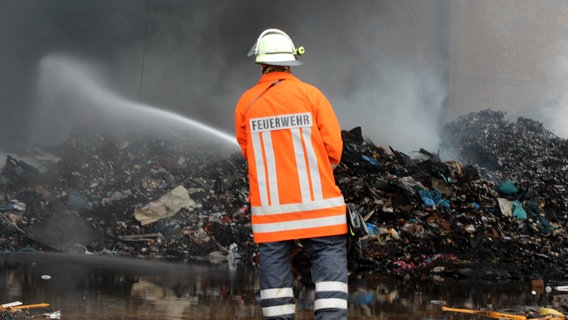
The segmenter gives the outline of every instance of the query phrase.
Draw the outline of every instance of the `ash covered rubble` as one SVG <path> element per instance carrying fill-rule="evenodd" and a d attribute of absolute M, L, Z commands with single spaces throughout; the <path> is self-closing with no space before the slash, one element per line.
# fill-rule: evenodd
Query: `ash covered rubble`
<path fill-rule="evenodd" d="M 252 240 L 246 214 L 246 198 L 248 194 L 244 163 L 240 156 L 219 157 L 219 153 L 182 135 L 160 136 L 150 134 L 134 139 L 116 135 L 106 136 L 72 137 L 63 144 L 48 150 L 26 150 L 26 156 L 38 164 L 34 174 L 28 174 L 32 166 L 20 160 L 4 167 L 0 182 L 1 193 L 0 202 L 3 236 L 0 240 L 0 251 L 21 251 L 54 250 L 66 252 L 89 252 L 131 256 L 180 259 L 221 260 L 228 257 L 232 243 L 238 243 L 239 253 L 245 257 L 253 255 Z M 185 190 L 185 198 L 180 195 L 179 189 Z"/>
<path fill-rule="evenodd" d="M 364 254 L 375 259 L 379 270 L 403 276 L 443 278 L 447 277 L 484 279 L 541 278 L 567 280 L 568 256 L 566 227 L 568 195 L 564 189 L 568 175 L 568 142 L 554 135 L 533 119 L 519 118 L 516 123 L 506 121 L 504 112 L 486 110 L 461 117 L 444 128 L 444 137 L 452 137 L 444 142 L 445 149 L 452 148 L 457 160 L 441 161 L 439 155 L 422 149 L 413 157 L 393 149 L 385 149 L 363 139 L 359 129 L 344 133 L 345 151 L 337 181 L 345 192 L 347 201 L 355 204 L 366 219 L 371 235 L 364 242 Z"/>
<path fill-rule="evenodd" d="M 456 160 L 442 161 L 438 154 L 421 149 L 411 156 L 391 148 L 381 147 L 364 138 L 360 128 L 343 131 L 344 149 L 342 161 L 334 173 L 346 199 L 364 218 L 369 234 L 360 239 L 361 251 L 349 267 L 355 272 L 412 277 L 498 279 L 521 278 L 545 278 L 554 281 L 565 281 L 568 268 L 566 170 L 568 155 L 567 141 L 556 137 L 536 121 L 520 118 L 514 123 L 504 121 L 504 113 L 488 110 L 461 117 L 446 126 L 447 146 L 455 146 Z M 110 136 L 72 137 L 56 148 L 27 150 L 24 161 L 9 156 L 0 176 L 0 251 L 55 251 L 107 254 L 154 258 L 256 264 L 258 259 L 250 228 L 246 163 L 239 153 L 221 156 L 207 146 L 189 140 L 185 135 L 166 136 L 147 135 L 138 139 Z M 298 254 L 295 263 L 302 265 L 302 254 Z"/>

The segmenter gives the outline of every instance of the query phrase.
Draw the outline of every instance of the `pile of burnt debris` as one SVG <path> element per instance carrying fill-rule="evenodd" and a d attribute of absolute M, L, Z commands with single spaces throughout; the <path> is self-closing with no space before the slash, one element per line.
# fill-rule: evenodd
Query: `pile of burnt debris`
<path fill-rule="evenodd" d="M 391 148 L 377 146 L 365 138 L 359 127 L 343 133 L 344 147 L 342 161 L 335 171 L 337 181 L 346 199 L 364 218 L 367 233 L 358 243 L 361 249 L 351 256 L 351 271 L 414 277 L 495 279 L 534 278 L 565 282 L 568 268 L 568 236 L 567 232 L 568 196 L 565 190 L 568 166 L 568 142 L 554 135 L 536 121 L 519 117 L 516 123 L 505 121 L 504 113 L 487 110 L 464 116 L 446 126 L 445 150 L 452 148 L 456 160 L 445 161 L 436 153 L 421 149 L 409 155 Z M 223 156 L 206 145 L 200 145 L 183 134 L 162 135 L 149 134 L 135 139 L 120 135 L 80 137 L 76 135 L 57 147 L 27 150 L 16 157 L 8 156 L 0 176 L 0 252 L 57 250 L 62 252 L 107 254 L 165 259 L 258 264 L 257 250 L 251 235 L 246 164 L 236 146 Z M 302 264 L 301 253 L 295 262 Z"/>

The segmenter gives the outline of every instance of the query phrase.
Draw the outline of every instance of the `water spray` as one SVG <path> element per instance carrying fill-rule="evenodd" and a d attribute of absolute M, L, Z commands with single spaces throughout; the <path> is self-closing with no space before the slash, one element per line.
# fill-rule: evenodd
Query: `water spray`
<path fill-rule="evenodd" d="M 42 59 L 41 65 L 41 73 L 50 91 L 53 91 L 52 85 L 60 83 L 61 88 L 56 88 L 66 92 L 50 92 L 51 98 L 55 101 L 50 103 L 58 106 L 58 102 L 69 96 L 77 98 L 83 104 L 95 107 L 106 115 L 115 118 L 122 112 L 126 112 L 130 116 L 152 121 L 166 121 L 169 125 L 178 124 L 191 127 L 213 135 L 232 145 L 237 146 L 235 137 L 231 135 L 207 125 L 176 113 L 141 103 L 129 100 L 113 92 L 96 79 L 94 70 L 72 59 L 60 56 L 53 56 Z M 83 116 L 87 122 L 89 116 Z M 47 112 L 58 112 L 54 109 Z M 57 96 L 62 95 L 67 97 Z"/>

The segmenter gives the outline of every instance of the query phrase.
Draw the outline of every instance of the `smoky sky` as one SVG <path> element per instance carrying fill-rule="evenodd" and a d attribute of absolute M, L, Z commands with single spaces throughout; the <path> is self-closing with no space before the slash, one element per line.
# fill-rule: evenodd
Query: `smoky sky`
<path fill-rule="evenodd" d="M 72 131 L 87 127 L 134 126 L 141 120 L 137 111 L 123 107 L 126 101 L 177 113 L 232 135 L 234 107 L 241 93 L 257 82 L 260 76 L 259 68 L 245 55 L 265 28 L 280 28 L 290 35 L 296 46 L 304 46 L 308 52 L 302 57 L 304 65 L 293 69 L 293 73 L 303 80 L 319 87 L 332 103 L 343 129 L 361 126 L 365 136 L 380 145 L 390 145 L 405 151 L 436 147 L 439 139 L 437 131 L 444 117 L 445 99 L 447 95 L 449 0 L 404 1 L 400 0 L 316 1 L 245 1 L 223 0 L 210 1 L 152 0 L 0 0 L 0 107 L 2 111 L 0 122 L 0 150 L 8 150 L 26 145 L 57 143 Z M 156 124 L 167 129 L 171 125 L 165 120 Z M 122 103 L 110 103 L 111 96 Z"/>

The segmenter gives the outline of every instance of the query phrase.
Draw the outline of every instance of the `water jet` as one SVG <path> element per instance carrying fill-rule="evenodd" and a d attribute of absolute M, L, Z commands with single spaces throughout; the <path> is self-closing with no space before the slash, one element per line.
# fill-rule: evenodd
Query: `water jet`
<path fill-rule="evenodd" d="M 97 70 L 85 64 L 71 58 L 62 56 L 47 56 L 40 62 L 38 88 L 38 109 L 35 115 L 36 119 L 32 127 L 37 137 L 44 138 L 46 131 L 52 134 L 59 134 L 60 138 L 65 138 L 68 134 L 69 127 L 84 128 L 95 126 L 106 126 L 110 123 L 118 125 L 135 121 L 134 125 L 138 127 L 146 125 L 150 126 L 159 124 L 168 131 L 173 125 L 186 129 L 194 129 L 220 140 L 226 145 L 238 147 L 234 136 L 195 120 L 177 113 L 128 99 L 107 88 L 97 76 Z"/>

